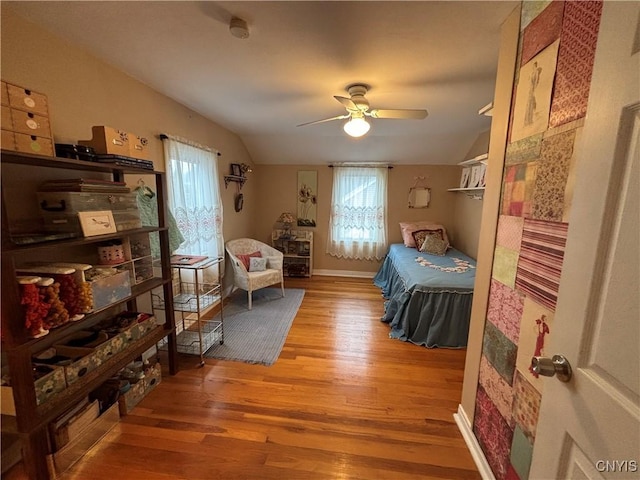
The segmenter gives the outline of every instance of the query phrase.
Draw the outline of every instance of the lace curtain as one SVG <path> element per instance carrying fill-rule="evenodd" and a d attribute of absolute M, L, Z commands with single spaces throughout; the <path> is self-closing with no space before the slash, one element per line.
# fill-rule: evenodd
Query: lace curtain
<path fill-rule="evenodd" d="M 387 249 L 386 220 L 387 198 L 387 187 L 388 167 L 358 167 L 352 166 L 346 167 L 334 166 L 332 199 L 330 211 L 329 230 L 326 253 L 341 258 L 353 259 L 380 260 L 385 256 Z"/>
<path fill-rule="evenodd" d="M 167 176 L 168 194 L 168 205 L 174 216 L 179 229 L 185 240 L 176 253 L 216 257 L 224 255 L 224 242 L 222 230 L 223 215 L 218 176 L 217 161 L 217 151 L 206 147 L 197 146 L 191 142 L 174 137 L 163 138 Z"/>

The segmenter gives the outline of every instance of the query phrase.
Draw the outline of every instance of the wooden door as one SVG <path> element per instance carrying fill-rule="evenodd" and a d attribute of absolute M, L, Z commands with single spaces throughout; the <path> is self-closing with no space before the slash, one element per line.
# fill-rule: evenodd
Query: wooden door
<path fill-rule="evenodd" d="M 640 478 L 640 257 L 639 210 L 640 104 L 640 2 L 610 2 L 604 1 L 588 108 L 581 141 L 577 145 L 578 168 L 564 265 L 555 320 L 555 333 L 546 350 L 550 355 L 559 354 L 565 356 L 573 366 L 573 378 L 567 383 L 546 377 L 530 475 L 530 479 L 571 478 Z"/>

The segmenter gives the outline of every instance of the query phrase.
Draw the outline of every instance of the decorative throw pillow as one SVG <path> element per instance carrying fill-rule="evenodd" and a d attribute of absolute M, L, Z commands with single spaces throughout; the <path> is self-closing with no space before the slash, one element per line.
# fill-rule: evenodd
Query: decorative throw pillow
<path fill-rule="evenodd" d="M 432 229 L 426 228 L 413 232 L 412 235 L 417 249 L 420 250 L 426 238 L 430 233 L 434 233 L 440 236 L 441 239 L 443 239 L 443 233 L 442 229 Z"/>
<path fill-rule="evenodd" d="M 253 257 L 262 257 L 261 251 L 257 251 L 252 253 L 246 254 L 240 254 L 236 255 L 236 256 L 243 264 L 247 270 L 248 271 L 249 271 L 250 265 L 250 258 Z"/>
<path fill-rule="evenodd" d="M 419 251 L 434 255 L 443 256 L 446 254 L 447 246 L 439 231 L 432 231 L 427 233 L 421 247 Z"/>
<path fill-rule="evenodd" d="M 429 221 L 419 221 L 415 222 L 400 222 L 400 226 L 404 244 L 406 247 L 419 249 L 420 245 L 416 245 L 413 233 L 420 230 L 429 229 L 433 230 L 437 229 L 441 229 L 443 233 L 443 237 L 448 247 L 449 245 L 449 240 L 447 235 L 446 228 L 442 225 L 433 223 Z"/>
<path fill-rule="evenodd" d="M 279 257 L 273 256 L 268 256 L 270 257 L 266 257 L 267 261 L 267 268 L 272 269 L 276 269 L 278 270 L 282 268 L 282 261 Z"/>
<path fill-rule="evenodd" d="M 250 263 L 249 272 L 253 272 L 264 271 L 266 270 L 267 260 L 267 258 L 255 257 L 251 257 L 250 259 Z"/>

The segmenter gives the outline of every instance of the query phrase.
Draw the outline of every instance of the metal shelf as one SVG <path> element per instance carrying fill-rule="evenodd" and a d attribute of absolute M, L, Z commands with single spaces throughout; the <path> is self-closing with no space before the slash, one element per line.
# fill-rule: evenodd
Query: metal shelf
<path fill-rule="evenodd" d="M 210 268 L 216 268 L 219 280 L 222 274 L 220 270 L 222 263 L 222 258 L 207 258 L 197 263 L 190 265 L 171 265 L 178 273 L 179 280 L 173 284 L 177 287 L 172 298 L 172 309 L 181 315 L 176 317 L 177 351 L 181 353 L 200 356 L 200 366 L 204 366 L 204 354 L 217 340 L 221 345 L 224 341 L 223 320 L 223 306 L 222 289 L 219 282 L 210 282 L 204 281 L 204 271 Z M 165 310 L 166 306 L 165 299 L 159 295 L 152 294 L 152 304 L 154 310 Z M 220 304 L 220 316 L 217 320 L 204 319 L 203 314 Z"/>

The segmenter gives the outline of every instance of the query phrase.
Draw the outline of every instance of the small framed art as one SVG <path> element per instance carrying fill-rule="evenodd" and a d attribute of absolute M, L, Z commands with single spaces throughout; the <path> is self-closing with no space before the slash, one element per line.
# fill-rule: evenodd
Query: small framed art
<path fill-rule="evenodd" d="M 116 233 L 117 231 L 113 215 L 111 211 L 85 211 L 83 212 L 78 212 L 78 216 L 82 231 L 83 236 L 87 237 L 112 233 Z"/>
<path fill-rule="evenodd" d="M 242 169 L 240 164 L 233 163 L 231 164 L 230 165 L 231 171 L 231 175 L 240 177 L 241 175 L 242 177 Z"/>
<path fill-rule="evenodd" d="M 460 188 L 465 188 L 469 187 L 469 183 L 471 171 L 471 167 L 465 167 L 464 169 L 463 167 L 460 183 Z"/>

